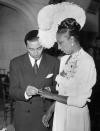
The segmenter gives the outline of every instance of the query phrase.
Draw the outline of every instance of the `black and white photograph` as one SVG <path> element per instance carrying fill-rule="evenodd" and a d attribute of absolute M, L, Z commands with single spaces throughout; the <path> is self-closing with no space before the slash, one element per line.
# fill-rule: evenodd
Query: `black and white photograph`
<path fill-rule="evenodd" d="M 0 0 L 0 131 L 100 131 L 100 0 Z"/>

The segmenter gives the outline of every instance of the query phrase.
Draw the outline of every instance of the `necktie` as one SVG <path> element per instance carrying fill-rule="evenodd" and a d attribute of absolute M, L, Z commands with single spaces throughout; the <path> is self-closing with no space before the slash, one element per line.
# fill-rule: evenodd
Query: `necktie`
<path fill-rule="evenodd" d="M 34 72 L 36 75 L 38 71 L 38 69 L 37 60 L 35 60 L 34 67 L 33 66 Z"/>

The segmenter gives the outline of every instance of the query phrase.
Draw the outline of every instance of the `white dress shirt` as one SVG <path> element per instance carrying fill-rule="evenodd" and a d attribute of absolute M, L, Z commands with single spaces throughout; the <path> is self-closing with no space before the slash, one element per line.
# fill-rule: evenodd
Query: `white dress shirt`
<path fill-rule="evenodd" d="M 29 58 L 32 65 L 32 67 L 34 67 L 35 61 L 35 59 L 31 56 L 29 54 Z M 37 61 L 37 63 L 38 67 L 39 67 L 41 60 L 42 57 L 40 57 Z"/>

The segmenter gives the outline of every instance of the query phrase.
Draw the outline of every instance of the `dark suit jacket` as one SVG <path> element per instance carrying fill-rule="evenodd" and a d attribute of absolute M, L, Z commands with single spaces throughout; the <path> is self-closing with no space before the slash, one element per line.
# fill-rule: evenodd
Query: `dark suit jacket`
<path fill-rule="evenodd" d="M 28 85 L 32 85 L 38 88 L 50 87 L 52 92 L 56 91 L 55 90 L 55 78 L 59 71 L 59 60 L 53 57 L 46 54 L 43 54 L 43 56 L 39 66 L 38 74 L 36 75 L 35 75 L 30 62 L 28 54 L 27 53 L 25 54 L 20 56 L 13 59 L 10 63 L 10 89 L 9 91 L 11 96 L 15 101 L 15 105 L 14 120 L 16 131 L 47 131 L 48 129 L 43 126 L 42 121 L 42 117 L 45 112 L 49 107 L 51 103 L 51 101 L 46 99 L 44 99 L 37 95 L 28 100 L 26 100 L 24 95 L 25 93 L 26 88 Z M 46 78 L 47 75 L 52 73 L 54 75 L 50 78 Z"/>

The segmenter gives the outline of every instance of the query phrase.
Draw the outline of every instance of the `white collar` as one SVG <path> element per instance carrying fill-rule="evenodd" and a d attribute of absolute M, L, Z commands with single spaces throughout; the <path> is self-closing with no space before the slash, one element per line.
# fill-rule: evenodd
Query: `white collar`
<path fill-rule="evenodd" d="M 35 60 L 30 54 L 28 54 L 30 61 L 32 65 L 33 68 L 35 61 Z M 37 61 L 37 63 L 38 67 L 39 67 L 42 57 L 40 57 Z"/>

